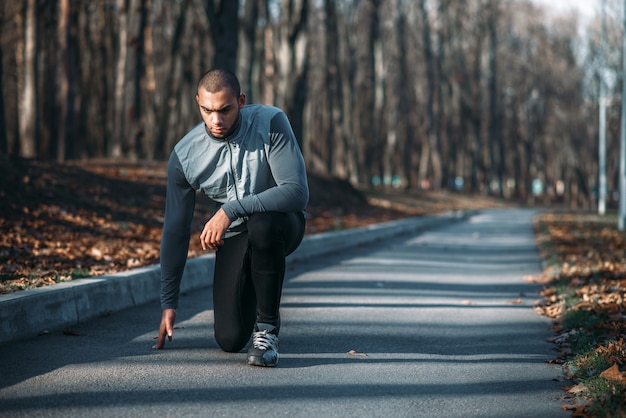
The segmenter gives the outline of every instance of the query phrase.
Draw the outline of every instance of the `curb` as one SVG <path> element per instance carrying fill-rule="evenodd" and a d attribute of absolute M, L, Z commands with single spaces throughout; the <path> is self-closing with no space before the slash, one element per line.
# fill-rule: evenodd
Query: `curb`
<path fill-rule="evenodd" d="M 89 319 L 158 300 L 160 296 L 160 265 L 153 265 L 111 275 L 80 279 L 48 286 L 16 292 L 0 296 L 0 344 L 33 336 L 49 330 L 58 329 L 85 321 Z M 359 228 L 317 234 L 305 237 L 296 251 L 286 258 L 288 263 L 340 251 L 344 249 L 395 236 L 431 229 L 463 219 L 468 216 L 470 212 L 452 212 L 441 215 L 416 217 L 381 223 Z M 212 285 L 215 254 L 208 254 L 187 260 L 181 284 L 181 292 L 187 291 Z"/>

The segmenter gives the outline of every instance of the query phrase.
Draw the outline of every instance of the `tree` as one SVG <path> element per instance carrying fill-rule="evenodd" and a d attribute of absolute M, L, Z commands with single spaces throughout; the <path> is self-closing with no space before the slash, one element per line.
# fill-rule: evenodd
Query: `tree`
<path fill-rule="evenodd" d="M 139 32 L 141 39 L 143 63 L 143 71 L 139 72 L 136 68 L 136 98 L 139 102 L 138 117 L 142 118 L 141 128 L 138 132 L 137 140 L 141 139 L 142 134 L 145 141 L 142 143 L 143 151 L 148 159 L 152 160 L 157 152 L 155 148 L 156 136 L 156 110 L 155 106 L 156 92 L 156 73 L 154 60 L 153 31 L 152 24 L 149 18 L 149 12 L 152 8 L 152 0 L 142 0 L 142 17 Z"/>
<path fill-rule="evenodd" d="M 504 193 L 504 163 L 503 161 L 505 152 L 500 129 L 500 112 L 499 93 L 497 56 L 498 58 L 498 32 L 497 28 L 499 11 L 499 0 L 489 0 L 487 11 L 488 15 L 487 20 L 489 51 L 488 93 L 489 101 L 489 120 L 488 122 L 490 162 L 490 178 L 498 183 L 497 192 L 502 197 Z"/>
<path fill-rule="evenodd" d="M 353 25 L 354 35 L 353 41 L 356 45 L 355 50 L 356 55 L 353 90 L 354 99 L 351 117 L 353 129 L 349 150 L 355 153 L 358 165 L 356 172 L 352 173 L 351 182 L 355 184 L 368 184 L 373 161 L 378 149 L 375 119 L 379 117 L 375 111 L 376 97 L 374 87 L 376 83 L 375 74 L 375 45 L 378 39 L 378 14 L 379 0 L 363 0 L 358 3 L 356 14 L 356 20 Z"/>
<path fill-rule="evenodd" d="M 289 118 L 298 141 L 302 148 L 303 122 L 303 114 L 307 91 L 307 76 L 309 68 L 309 43 L 307 33 L 307 28 L 309 5 L 309 0 L 282 0 L 280 23 L 278 27 L 279 50 L 278 61 L 279 72 L 278 85 L 278 99 L 276 105 L 284 107 Z"/>
<path fill-rule="evenodd" d="M 155 153 L 157 157 L 163 159 L 169 154 L 170 146 L 168 139 L 170 135 L 168 128 L 170 120 L 170 116 L 173 111 L 173 103 L 170 98 L 174 97 L 177 93 L 178 85 L 175 81 L 177 74 L 177 65 L 181 52 L 181 45 L 185 26 L 187 19 L 187 11 L 191 0 L 182 0 L 180 7 L 180 11 L 176 23 L 169 52 L 170 58 L 167 63 L 167 70 L 165 74 L 163 100 L 159 110 L 157 139 L 155 146 Z"/>
<path fill-rule="evenodd" d="M 36 111 L 37 107 L 36 88 L 36 76 L 37 72 L 36 63 L 36 52 L 37 7 L 36 0 L 27 0 L 24 6 L 24 37 L 21 41 L 17 49 L 18 53 L 18 73 L 21 77 L 21 93 L 19 105 L 20 156 L 27 158 L 35 158 L 37 154 L 36 129 Z"/>
<path fill-rule="evenodd" d="M 74 106 L 76 93 L 75 64 L 73 59 L 75 55 L 75 43 L 73 33 L 73 19 L 74 9 L 72 0 L 60 0 L 59 5 L 58 38 L 59 43 L 57 53 L 57 61 L 61 64 L 57 66 L 58 87 L 59 121 L 56 153 L 57 157 L 57 161 L 61 162 L 65 161 L 66 155 L 66 137 L 74 138 L 74 123 L 75 117 Z"/>
<path fill-rule="evenodd" d="M 435 119 L 435 111 L 436 101 L 440 102 L 441 98 L 435 96 L 435 87 L 437 83 L 435 76 L 436 59 L 433 52 L 430 25 L 429 19 L 426 7 L 426 0 L 420 0 L 420 9 L 422 17 L 424 54 L 425 60 L 427 78 L 426 82 L 427 88 L 426 110 L 427 141 L 424 145 L 422 159 L 420 165 L 420 180 L 425 181 L 427 176 L 428 164 L 428 160 L 432 165 L 433 187 L 437 189 L 441 188 L 442 178 L 442 172 L 439 125 Z"/>
<path fill-rule="evenodd" d="M 146 157 L 146 154 L 152 155 L 151 144 L 147 144 L 147 127 L 145 122 L 145 118 L 154 118 L 148 114 L 151 110 L 149 105 L 144 108 L 144 91 L 147 95 L 146 88 L 146 32 L 150 33 L 148 26 L 148 13 L 151 2 L 148 0 L 138 0 L 139 4 L 137 6 L 138 16 L 136 20 L 135 30 L 131 45 L 134 47 L 134 54 L 132 103 L 130 115 L 130 136 L 132 139 L 132 147 L 129 154 L 134 158 Z"/>
<path fill-rule="evenodd" d="M 549 19 L 535 2 L 491 0 L 232 0 L 124 0 L 89 2 L 66 0 L 4 2 L 0 48 L 0 118 L 4 116 L 0 138 L 0 151 L 45 159 L 67 159 L 101 157 L 165 159 L 176 141 L 199 120 L 194 100 L 195 85 L 202 72 L 216 65 L 237 72 L 250 101 L 280 106 L 287 112 L 302 146 L 309 171 L 337 176 L 361 187 L 380 177 L 386 185 L 399 176 L 406 187 L 454 187 L 454 178 L 463 177 L 464 190 L 483 193 L 497 192 L 507 196 L 532 197 L 534 179 L 544 183 L 543 199 L 556 199 L 582 207 L 592 205 L 598 161 L 586 155 L 596 155 L 597 58 L 599 54 L 599 20 L 591 20 L 582 50 L 575 15 Z M 611 190 L 617 183 L 616 147 L 619 127 L 619 76 L 609 88 L 607 114 L 608 185 Z M 607 19 L 607 68 L 611 74 L 621 69 L 621 21 Z"/>
<path fill-rule="evenodd" d="M 240 77 L 242 88 L 246 95 L 248 101 L 254 103 L 258 93 L 258 89 L 254 87 L 255 83 L 254 76 L 259 74 L 261 62 L 258 58 L 257 50 L 258 40 L 262 42 L 259 19 L 262 10 L 267 10 L 267 0 L 247 0 L 245 3 L 243 16 L 241 20 L 242 43 L 239 53 L 238 73 Z"/>
<path fill-rule="evenodd" d="M 2 81 L 4 79 L 3 62 L 3 44 L 0 38 L 0 153 L 7 153 L 9 148 L 8 147 L 8 140 L 6 119 L 5 110 L 4 89 Z M 0 7 L 0 33 L 2 33 L 4 24 L 5 16 L 5 12 L 4 7 Z"/>
<path fill-rule="evenodd" d="M 385 140 L 380 163 L 382 170 L 381 176 L 384 184 L 391 185 L 396 179 L 406 175 L 403 165 L 404 161 L 401 152 L 407 142 L 407 132 L 403 123 L 406 119 L 404 112 L 408 107 L 405 87 L 408 83 L 406 75 L 405 50 L 405 24 L 404 11 L 400 0 L 393 0 L 386 3 L 381 9 L 381 27 L 382 53 L 383 71 L 378 76 L 383 81 L 384 97 L 382 107 L 384 114 L 383 128 L 381 132 Z"/>
<path fill-rule="evenodd" d="M 117 56 L 115 80 L 114 101 L 114 126 L 113 137 L 111 153 L 111 157 L 118 158 L 122 156 L 125 148 L 125 121 L 124 114 L 126 109 L 124 96 L 126 84 L 126 68 L 128 56 L 127 48 L 128 42 L 127 12 L 128 4 L 128 0 L 117 0 L 117 8 L 119 25 L 118 40 L 118 52 Z"/>
<path fill-rule="evenodd" d="M 204 3 L 207 17 L 209 21 L 214 53 L 213 68 L 217 68 L 226 69 L 234 73 L 237 69 L 237 54 L 238 48 L 239 26 L 238 14 L 239 8 L 239 1 L 227 0 L 205 0 Z"/>

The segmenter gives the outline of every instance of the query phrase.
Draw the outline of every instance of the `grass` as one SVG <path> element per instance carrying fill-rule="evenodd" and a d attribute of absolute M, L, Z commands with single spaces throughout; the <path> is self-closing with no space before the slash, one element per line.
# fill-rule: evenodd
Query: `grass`
<path fill-rule="evenodd" d="M 540 252 L 547 265 L 543 275 L 545 306 L 539 310 L 553 319 L 553 328 L 557 334 L 553 340 L 557 346 L 557 358 L 555 362 L 563 365 L 565 374 L 575 385 L 567 388 L 567 404 L 562 407 L 580 417 L 626 417 L 626 287 L 626 233 L 617 230 L 617 224 L 613 220 L 589 214 L 563 213 L 548 213 L 539 216 L 535 221 L 535 229 Z"/>
<path fill-rule="evenodd" d="M 70 275 L 71 275 L 72 280 L 89 277 L 91 276 L 90 271 L 85 269 L 77 269 L 72 271 L 71 271 Z"/>
<path fill-rule="evenodd" d="M 616 344 L 615 340 L 600 345 L 596 348 L 588 348 L 585 352 L 581 349 L 573 351 L 579 351 L 575 358 L 565 365 L 568 377 L 577 382 L 582 389 L 578 403 L 586 405 L 586 416 L 597 417 L 624 417 L 626 413 L 626 401 L 624 397 L 626 390 L 626 385 L 622 382 L 606 378 L 601 376 L 603 372 L 612 366 L 612 360 L 604 354 L 609 351 L 610 346 Z"/>

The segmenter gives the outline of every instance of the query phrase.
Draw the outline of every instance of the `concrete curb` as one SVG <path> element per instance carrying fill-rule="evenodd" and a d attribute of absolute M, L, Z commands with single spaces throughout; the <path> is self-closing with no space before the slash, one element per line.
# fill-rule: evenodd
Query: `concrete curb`
<path fill-rule="evenodd" d="M 33 336 L 45 331 L 63 328 L 99 316 L 158 300 L 160 295 L 160 266 L 154 265 L 112 275 L 81 279 L 45 287 L 17 292 L 0 296 L 0 344 Z M 351 247 L 404 234 L 413 233 L 451 223 L 465 218 L 469 213 L 456 212 L 435 216 L 415 217 L 372 225 L 366 227 L 318 234 L 305 237 L 298 249 L 288 257 L 287 261 L 292 262 L 335 252 Z M 181 285 L 181 292 L 187 291 L 212 285 L 215 254 L 207 254 L 187 261 Z"/>

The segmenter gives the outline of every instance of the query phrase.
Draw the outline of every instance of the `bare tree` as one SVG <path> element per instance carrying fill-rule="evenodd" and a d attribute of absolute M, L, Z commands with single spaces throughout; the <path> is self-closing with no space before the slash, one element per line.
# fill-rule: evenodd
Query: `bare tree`
<path fill-rule="evenodd" d="M 343 103 L 346 99 L 343 93 L 342 82 L 345 78 L 344 69 L 341 63 L 341 51 L 342 45 L 339 17 L 333 0 L 324 0 L 324 12 L 326 20 L 326 27 L 324 44 L 325 58 L 325 67 L 322 90 L 325 95 L 322 107 L 322 113 L 326 115 L 327 124 L 322 132 L 322 140 L 327 151 L 326 172 L 332 175 L 337 175 L 342 178 L 346 178 L 353 169 L 347 160 L 345 123 L 347 117 L 342 111 Z"/>
<path fill-rule="evenodd" d="M 487 24 L 489 36 L 489 70 L 488 74 L 489 116 L 489 145 L 491 169 L 491 179 L 497 181 L 497 193 L 502 197 L 504 190 L 504 170 L 503 161 L 505 149 L 500 130 L 500 110 L 498 88 L 499 90 L 498 79 L 497 53 L 498 45 L 497 25 L 499 14 L 499 0 L 489 0 L 487 11 L 488 15 L 487 20 Z"/>
<path fill-rule="evenodd" d="M 115 158 L 119 158 L 123 155 L 124 149 L 125 126 L 124 122 L 125 104 L 125 99 L 124 95 L 126 83 L 126 71 L 128 56 L 128 33 L 127 16 L 128 0 L 118 0 L 117 7 L 119 25 L 118 36 L 118 50 L 116 68 L 115 88 L 114 95 L 114 127 L 111 156 Z"/>
<path fill-rule="evenodd" d="M 75 134 L 74 130 L 76 85 L 76 66 L 74 61 L 75 51 L 75 46 L 74 37 L 72 34 L 74 9 L 72 0 L 60 0 L 59 5 L 58 38 L 59 45 L 57 54 L 58 70 L 57 76 L 58 80 L 59 125 L 56 151 L 57 161 L 61 162 L 65 161 L 66 155 L 66 143 L 67 137 L 73 138 Z"/>
<path fill-rule="evenodd" d="M 129 156 L 134 159 L 145 157 L 147 153 L 152 154 L 148 149 L 144 116 L 146 112 L 143 105 L 144 101 L 144 93 L 146 85 L 146 32 L 148 25 L 148 19 L 150 0 L 138 0 L 135 9 L 138 12 L 135 20 L 137 22 L 134 28 L 134 34 L 130 43 L 133 48 L 134 62 L 132 70 L 132 97 L 130 117 L 129 116 L 130 134 L 132 141 Z"/>
<path fill-rule="evenodd" d="M 430 24 L 426 4 L 426 0 L 420 0 L 420 6 L 422 17 L 424 53 L 427 78 L 426 82 L 427 86 L 426 112 L 427 126 L 427 146 L 423 152 L 420 168 L 420 180 L 426 180 L 428 164 L 429 159 L 432 165 L 432 184 L 434 188 L 440 189 L 442 180 L 442 170 L 440 144 L 439 125 L 435 119 L 435 112 L 436 100 L 440 100 L 440 97 L 435 98 L 435 88 L 437 81 L 435 78 L 436 58 L 433 53 Z"/>
<path fill-rule="evenodd" d="M 480 16 L 473 14 L 476 19 L 472 22 L 473 30 L 465 48 L 459 56 L 459 69 L 461 80 L 459 86 L 461 91 L 459 98 L 461 102 L 459 108 L 461 123 L 460 129 L 465 130 L 470 140 L 466 139 L 468 149 L 464 158 L 469 161 L 463 169 L 470 179 L 470 190 L 484 192 L 486 188 L 482 133 L 483 119 L 482 105 L 485 92 L 482 88 L 483 68 L 482 69 L 483 46 L 485 38 L 485 25 Z M 475 2 L 474 8 L 469 8 L 474 14 L 477 7 Z"/>
<path fill-rule="evenodd" d="M 153 5 L 152 0 L 142 0 L 145 16 L 145 21 L 141 28 L 142 32 L 144 65 L 145 73 L 143 77 L 139 76 L 139 83 L 143 90 L 141 99 L 142 119 L 143 117 L 142 130 L 144 141 L 144 151 L 147 158 L 152 160 L 156 152 L 155 148 L 156 136 L 156 111 L 155 107 L 156 93 L 156 73 L 154 59 L 153 26 L 150 17 Z"/>
<path fill-rule="evenodd" d="M 355 51 L 356 56 L 353 91 L 354 100 L 352 111 L 353 129 L 350 150 L 356 153 L 358 164 L 357 171 L 352 174 L 351 181 L 356 184 L 369 183 L 370 172 L 377 149 L 376 124 L 374 119 L 379 115 L 374 114 L 376 100 L 374 87 L 376 83 L 375 76 L 375 56 L 374 51 L 379 32 L 378 27 L 378 14 L 379 0 L 362 0 L 359 4 L 356 11 L 356 19 L 353 26 L 356 46 Z"/>
<path fill-rule="evenodd" d="M 164 159 L 175 142 L 199 119 L 192 96 L 199 73 L 214 65 L 237 71 L 250 100 L 284 107 L 302 144 L 309 170 L 344 178 L 358 185 L 368 185 L 375 175 L 388 180 L 401 176 L 406 186 L 454 187 L 453 178 L 463 176 L 468 191 L 487 193 L 492 190 L 509 196 L 532 197 L 534 180 L 545 184 L 542 199 L 557 199 L 578 206 L 592 205 L 597 169 L 596 152 L 593 139 L 597 134 L 595 79 L 599 42 L 599 20 L 591 20 L 584 50 L 575 50 L 580 41 L 575 18 L 550 21 L 537 3 L 521 0 L 504 4 L 503 0 L 253 0 L 235 1 L 213 0 L 123 0 L 92 2 L 26 0 L 3 3 L 0 48 L 0 152 L 13 152 L 32 157 L 67 159 L 109 156 Z M 617 173 L 614 149 L 619 129 L 618 105 L 607 108 L 608 186 L 614 188 Z M 621 67 L 621 25 L 609 19 L 607 23 L 608 69 L 616 73 Z M 609 92 L 613 105 L 621 98 L 615 86 Z"/>
<path fill-rule="evenodd" d="M 35 0 L 27 0 L 25 4 L 24 33 L 24 37 L 17 49 L 18 57 L 18 67 L 22 69 L 18 73 L 21 77 L 21 93 L 19 106 L 20 156 L 28 158 L 35 158 L 37 154 L 36 131 L 36 111 L 37 107 L 36 92 L 36 53 L 37 5 Z"/>
<path fill-rule="evenodd" d="M 279 74 L 278 83 L 279 87 L 278 106 L 284 107 L 293 127 L 294 133 L 302 147 L 303 113 L 307 90 L 307 77 L 309 66 L 309 45 L 308 36 L 306 31 L 307 27 L 309 8 L 309 0 L 282 0 L 280 25 L 278 29 L 280 46 L 278 58 Z"/>
<path fill-rule="evenodd" d="M 6 122 L 4 92 L 4 88 L 2 80 L 4 80 L 4 73 L 3 69 L 4 61 L 4 47 L 1 35 L 0 38 L 0 153 L 8 153 L 8 130 Z M 0 34 L 3 32 L 5 17 L 5 11 L 4 6 L 0 6 Z"/>
<path fill-rule="evenodd" d="M 227 0 L 205 0 L 204 4 L 205 6 L 206 14 L 210 24 L 211 38 L 213 42 L 214 54 L 213 68 L 221 68 L 226 69 L 234 73 L 237 71 L 237 59 L 239 28 L 238 14 L 239 8 L 239 1 Z"/>
<path fill-rule="evenodd" d="M 187 19 L 188 8 L 190 4 L 190 0 L 182 0 L 180 8 L 180 12 L 177 19 L 169 52 L 169 57 L 165 79 L 163 86 L 164 90 L 163 95 L 164 100 L 161 106 L 158 118 L 158 126 L 157 138 L 155 146 L 155 153 L 158 158 L 165 158 L 169 153 L 171 143 L 167 141 L 170 140 L 168 128 L 171 114 L 173 110 L 173 103 L 170 98 L 174 97 L 180 87 L 176 82 L 178 58 L 181 52 L 181 44 Z"/>
<path fill-rule="evenodd" d="M 257 48 L 259 37 L 262 42 L 262 32 L 259 30 L 260 24 L 259 20 L 261 11 L 266 9 L 267 0 L 246 0 L 244 6 L 244 12 L 241 21 L 241 47 L 239 48 L 238 69 L 238 74 L 240 74 L 240 80 L 248 101 L 253 102 L 256 100 L 258 89 L 254 87 L 255 85 L 254 77 L 260 73 L 260 68 L 261 62 L 257 53 Z"/>
<path fill-rule="evenodd" d="M 400 123 L 402 109 L 401 102 L 401 92 L 405 90 L 403 87 L 406 81 L 402 79 L 401 68 L 401 57 L 403 53 L 401 49 L 401 35 L 398 30 L 402 23 L 401 17 L 402 11 L 399 0 L 391 0 L 381 7 L 381 37 L 385 43 L 382 49 L 382 60 L 385 64 L 379 77 L 384 81 L 384 103 L 382 107 L 385 112 L 384 128 L 380 131 L 384 133 L 385 139 L 381 160 L 383 184 L 390 185 L 392 181 L 398 174 L 398 170 L 402 167 L 399 158 L 400 143 L 405 139 L 400 137 L 402 135 Z"/>

